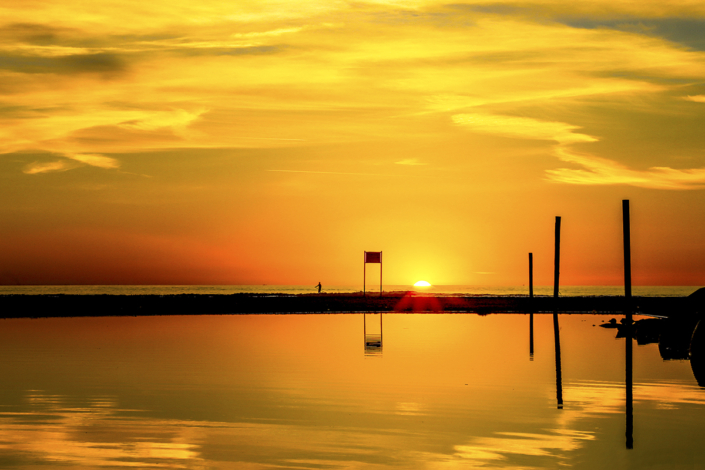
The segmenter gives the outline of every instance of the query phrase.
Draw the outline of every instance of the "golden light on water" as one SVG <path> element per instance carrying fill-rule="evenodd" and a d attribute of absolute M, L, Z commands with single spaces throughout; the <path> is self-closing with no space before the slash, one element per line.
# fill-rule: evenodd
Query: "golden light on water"
<path fill-rule="evenodd" d="M 430 283 L 424 280 L 418 280 L 414 285 L 414 287 L 430 287 L 431 285 Z"/>

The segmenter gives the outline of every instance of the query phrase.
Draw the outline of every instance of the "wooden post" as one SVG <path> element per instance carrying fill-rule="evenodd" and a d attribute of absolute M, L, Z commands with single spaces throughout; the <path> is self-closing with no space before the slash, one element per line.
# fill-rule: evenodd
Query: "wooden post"
<path fill-rule="evenodd" d="M 382 295 L 382 272 L 383 268 L 382 257 L 382 251 L 380 251 L 380 298 Z"/>
<path fill-rule="evenodd" d="M 363 252 L 363 297 L 367 296 L 366 295 L 366 264 L 367 257 L 366 252 Z"/>
<path fill-rule="evenodd" d="M 625 406 L 626 418 L 626 449 L 633 449 L 633 374 L 632 370 L 633 364 L 633 343 L 632 338 L 633 334 L 632 329 L 633 325 L 632 318 L 632 300 L 631 277 L 630 221 L 629 200 L 622 200 L 623 218 L 624 269 L 625 297 L 624 305 L 626 325 L 625 344 L 625 374 L 626 402 Z"/>
<path fill-rule="evenodd" d="M 557 409 L 563 409 L 562 383 L 561 353 L 560 351 L 560 337 L 558 317 L 559 278 L 560 264 L 560 235 L 561 217 L 556 217 L 555 226 L 555 246 L 554 269 L 554 310 L 553 314 L 554 336 L 556 376 Z"/>
<path fill-rule="evenodd" d="M 530 299 L 533 299 L 533 253 L 529 253 L 529 291 Z"/>
<path fill-rule="evenodd" d="M 561 217 L 556 217 L 555 226 L 555 244 L 554 267 L 554 298 L 557 299 L 559 295 L 559 284 L 560 262 L 560 239 Z"/>
<path fill-rule="evenodd" d="M 631 270 L 630 225 L 630 221 L 629 200 L 622 200 L 623 218 L 623 232 L 624 254 L 624 274 L 626 309 L 627 321 L 631 324 L 632 319 L 631 302 L 632 293 L 631 278 Z"/>

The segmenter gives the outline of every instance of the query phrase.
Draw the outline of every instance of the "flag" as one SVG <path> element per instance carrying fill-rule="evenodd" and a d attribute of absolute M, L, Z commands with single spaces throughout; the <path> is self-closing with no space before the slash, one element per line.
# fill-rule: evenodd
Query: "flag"
<path fill-rule="evenodd" d="M 365 252 L 365 263 L 381 263 L 381 256 L 382 252 Z"/>

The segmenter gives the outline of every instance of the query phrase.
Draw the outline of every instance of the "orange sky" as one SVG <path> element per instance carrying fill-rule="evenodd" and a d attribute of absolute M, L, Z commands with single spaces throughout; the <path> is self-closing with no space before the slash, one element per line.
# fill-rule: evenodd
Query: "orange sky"
<path fill-rule="evenodd" d="M 361 252 L 384 250 L 385 284 L 410 284 L 422 278 L 434 284 L 516 285 L 526 283 L 527 252 L 534 252 L 536 284 L 552 283 L 554 216 L 563 217 L 562 283 L 567 284 L 617 284 L 621 282 L 621 199 L 632 201 L 633 283 L 645 285 L 705 285 L 705 132 L 705 3 L 597 0 L 584 2 L 508 1 L 253 1 L 149 2 L 106 0 L 94 2 L 37 0 L 0 5 L 0 284 L 252 284 L 361 285 Z"/>

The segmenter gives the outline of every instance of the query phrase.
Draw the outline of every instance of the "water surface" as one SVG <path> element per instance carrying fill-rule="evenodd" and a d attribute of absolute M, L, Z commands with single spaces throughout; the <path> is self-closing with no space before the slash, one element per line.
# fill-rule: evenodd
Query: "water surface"
<path fill-rule="evenodd" d="M 677 338 L 690 335 L 669 328 L 662 343 L 634 345 L 634 412 L 633 449 L 627 449 L 625 406 L 625 339 L 615 337 L 619 330 L 596 327 L 610 316 L 560 315 L 561 381 L 557 382 L 552 315 L 535 315 L 532 356 L 528 315 L 425 314 L 339 315 L 269 315 L 20 319 L 0 321 L 0 371 L 4 381 L 0 394 L 0 467 L 23 469 L 62 465 L 68 468 L 154 467 L 207 469 L 324 468 L 499 468 L 506 469 L 557 468 L 705 468 L 705 452 L 699 438 L 705 430 L 705 391 L 699 386 Z"/>

